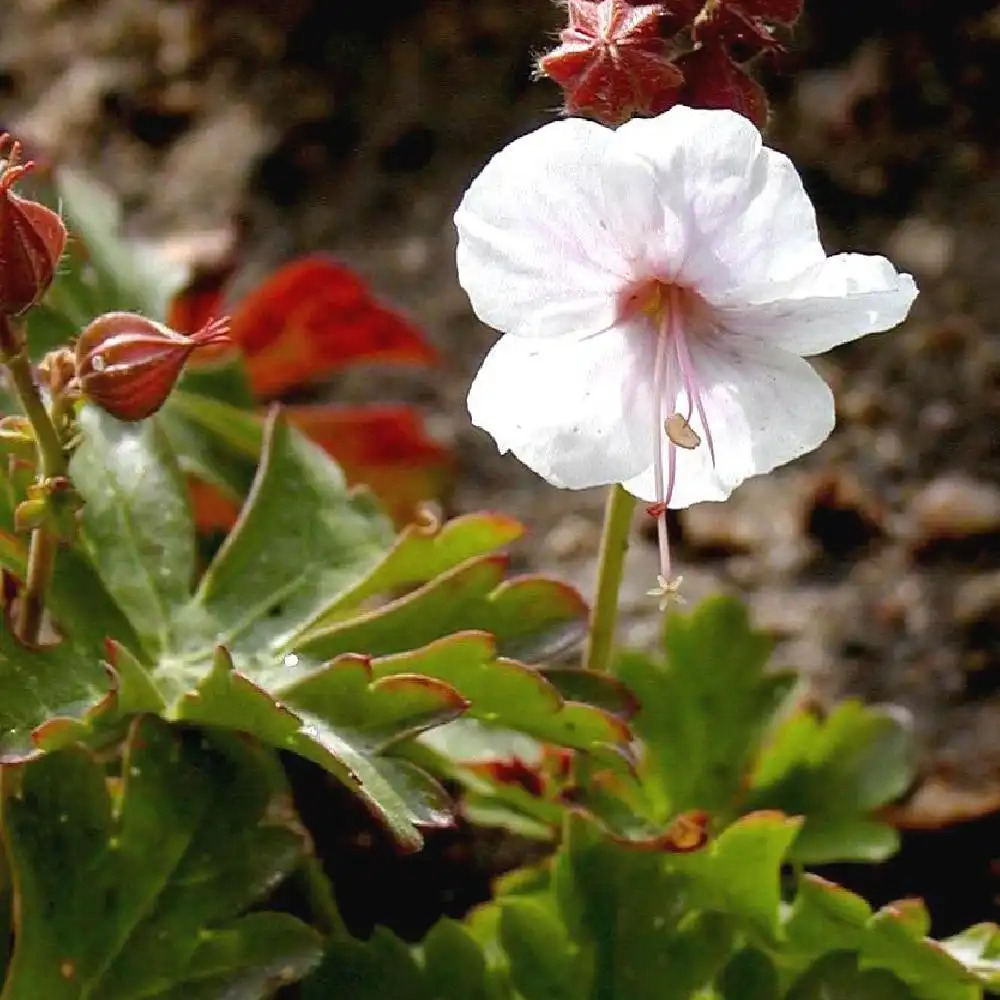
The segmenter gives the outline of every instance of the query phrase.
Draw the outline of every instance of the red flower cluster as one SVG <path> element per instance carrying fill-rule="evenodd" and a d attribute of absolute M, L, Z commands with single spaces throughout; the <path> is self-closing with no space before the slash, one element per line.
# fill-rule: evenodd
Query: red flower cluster
<path fill-rule="evenodd" d="M 568 0 L 569 25 L 560 33 L 560 45 L 539 60 L 539 72 L 557 82 L 564 90 L 566 112 L 587 115 L 614 126 L 633 116 L 657 114 L 680 102 L 694 107 L 731 108 L 763 126 L 767 115 L 767 101 L 761 87 L 745 70 L 743 65 L 763 52 L 781 49 L 772 28 L 794 24 L 801 12 L 803 0 L 668 0 L 660 3 L 632 3 L 627 0 Z"/>

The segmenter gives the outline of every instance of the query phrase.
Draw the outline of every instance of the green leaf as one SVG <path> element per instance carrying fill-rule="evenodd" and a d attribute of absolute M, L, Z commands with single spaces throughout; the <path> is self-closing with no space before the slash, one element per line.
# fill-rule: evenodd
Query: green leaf
<path fill-rule="evenodd" d="M 43 302 L 28 313 L 29 344 L 32 357 L 38 359 L 48 350 L 63 346 L 97 315 L 114 310 L 135 311 L 159 320 L 165 319 L 168 301 L 186 280 L 186 268 L 169 264 L 163 257 L 141 243 L 122 238 L 120 208 L 110 192 L 81 174 L 60 167 L 55 173 L 53 184 L 35 185 L 34 195 L 62 214 L 72 235 L 54 281 Z"/>
<path fill-rule="evenodd" d="M 777 971 L 771 959 L 765 953 L 753 948 L 745 948 L 734 955 L 722 971 L 715 984 L 715 990 L 720 1000 L 773 1000 L 780 995 L 779 981 Z"/>
<path fill-rule="evenodd" d="M 766 637 L 751 630 L 744 607 L 735 599 L 720 597 L 705 601 L 690 615 L 669 614 L 665 630 L 666 664 L 633 653 L 622 656 L 616 673 L 637 696 L 641 706 L 633 725 L 648 749 L 642 771 L 644 790 L 655 804 L 655 818 L 663 822 L 673 814 L 699 808 L 726 820 L 738 813 L 746 775 L 764 733 L 793 683 L 792 675 L 764 673 L 772 645 Z"/>
<path fill-rule="evenodd" d="M 332 941 L 321 965 L 302 987 L 302 1000 L 333 1000 L 340 997 L 351 1000 L 435 1000 L 416 961 L 405 944 L 384 928 L 377 928 L 368 942 L 345 939 Z"/>
<path fill-rule="evenodd" d="M 302 987 L 302 1000 L 331 1000 L 337 996 L 354 1000 L 513 1000 L 502 974 L 488 965 L 482 950 L 471 934 L 455 921 L 442 919 L 430 931 L 421 948 L 413 951 L 385 928 L 376 928 L 369 941 L 361 941 L 345 938 L 332 941 L 321 965 Z"/>
<path fill-rule="evenodd" d="M 209 377 L 194 369 L 185 375 L 182 385 L 192 389 L 179 388 L 171 394 L 157 418 L 178 456 L 185 473 L 214 487 L 234 501 L 241 502 L 246 496 L 254 479 L 263 444 L 263 422 L 257 414 L 245 408 L 242 397 L 235 388 L 227 388 L 228 401 L 198 394 Z"/>
<path fill-rule="evenodd" d="M 57 552 L 54 571 L 47 598 L 47 604 L 60 634 L 75 647 L 96 659 L 105 656 L 106 641 L 111 638 L 139 649 L 141 644 L 131 622 L 108 590 L 86 553 L 76 548 L 61 547 Z"/>
<path fill-rule="evenodd" d="M 670 860 L 672 866 L 689 877 L 693 886 L 693 900 L 699 908 L 714 910 L 748 921 L 769 939 L 777 938 L 781 907 L 780 884 L 781 867 L 801 825 L 799 820 L 776 813 L 754 813 L 740 818 L 725 830 L 703 850 L 673 856 Z"/>
<path fill-rule="evenodd" d="M 500 922 L 500 938 L 509 958 L 513 984 L 525 1000 L 579 1000 L 590 995 L 591 970 L 587 955 L 571 937 L 557 915 L 543 903 L 531 897 L 515 897 L 503 901 Z"/>
<path fill-rule="evenodd" d="M 185 368 L 177 386 L 177 391 L 185 397 L 193 397 L 197 402 L 206 401 L 210 404 L 216 402 L 246 411 L 254 408 L 256 402 L 242 355 L 233 352 L 223 359 L 214 360 L 210 363 L 191 365 Z"/>
<path fill-rule="evenodd" d="M 108 678 L 98 658 L 67 643 L 30 651 L 14 639 L 6 622 L 0 618 L 0 762 L 18 760 L 38 752 L 33 733 L 42 725 L 57 725 L 81 719 L 107 695 Z"/>
<path fill-rule="evenodd" d="M 480 513 L 458 517 L 439 525 L 412 524 L 404 528 L 382 560 L 354 587 L 345 593 L 337 602 L 316 624 L 329 624 L 343 617 L 346 609 L 355 607 L 368 598 L 399 588 L 418 586 L 446 573 L 468 560 L 495 552 L 519 538 L 523 532 L 523 526 L 514 519 L 500 514 Z"/>
<path fill-rule="evenodd" d="M 292 917 L 276 914 L 240 915 L 294 868 L 305 853 L 306 843 L 279 774 L 269 759 L 236 740 L 212 740 L 176 731 L 159 721 L 146 717 L 133 724 L 122 762 L 120 783 L 108 781 L 102 768 L 87 752 L 74 746 L 26 764 L 19 790 L 4 799 L 4 832 L 18 903 L 14 950 L 3 1000 L 130 1000 L 152 996 L 233 996 L 233 982 L 247 983 L 246 998 L 267 997 L 274 982 L 297 978 L 319 959 L 319 940 L 312 930 Z"/>
<path fill-rule="evenodd" d="M 13 904 L 13 894 L 5 854 L 0 850 L 0 984 L 6 980 L 12 938 Z M 0 794 L 2 794 L 2 777 L 0 777 Z"/>
<path fill-rule="evenodd" d="M 372 682 L 370 667 L 364 658 L 346 658 L 291 685 L 276 699 L 233 670 L 228 656 L 220 649 L 213 669 L 197 689 L 183 697 L 173 712 L 178 719 L 250 731 L 272 746 L 294 751 L 322 765 L 358 794 L 385 824 L 404 849 L 417 850 L 423 842 L 413 824 L 440 826 L 451 821 L 446 795 L 435 782 L 404 761 L 387 760 L 380 755 L 398 740 L 455 717 L 466 705 L 450 688 L 427 678 L 409 677 Z"/>
<path fill-rule="evenodd" d="M 387 655 L 426 645 L 446 635 L 463 630 L 482 630 L 496 636 L 499 655 L 532 663 L 576 642 L 585 628 L 586 607 L 573 589 L 552 580 L 535 576 L 504 580 L 508 562 L 505 556 L 488 555 L 471 559 L 414 591 L 371 612 L 348 620 L 307 630 L 295 641 L 296 650 L 315 659 L 325 659 L 360 648 L 374 655 Z"/>
<path fill-rule="evenodd" d="M 787 995 L 787 1000 L 913 1000 L 914 995 L 903 982 L 885 970 L 859 968 L 856 957 L 845 953 L 833 953 L 823 957 L 798 980 Z"/>
<path fill-rule="evenodd" d="M 907 904 L 890 905 L 873 914 L 864 900 L 842 888 L 811 875 L 801 878 L 798 892 L 784 923 L 786 943 L 783 949 L 783 965 L 800 973 L 830 952 L 849 952 L 855 957 L 860 970 L 871 969 L 888 971 L 908 987 L 912 996 L 925 1000 L 974 1000 L 982 994 L 974 973 L 962 965 L 957 955 L 944 946 L 924 936 L 927 922 L 924 911 Z"/>
<path fill-rule="evenodd" d="M 160 255 L 134 240 L 125 240 L 121 234 L 121 210 L 113 195 L 99 184 L 77 172 L 62 168 L 55 175 L 56 194 L 68 228 L 85 249 L 78 275 L 73 259 L 62 271 L 60 281 L 67 282 L 71 276 L 90 290 L 87 321 L 100 313 L 113 310 L 137 311 L 158 320 L 164 319 L 169 301 L 185 282 L 185 268 L 171 265 Z"/>
<path fill-rule="evenodd" d="M 422 944 L 425 978 L 431 993 L 438 1000 L 502 1000 L 512 995 L 503 978 L 490 968 L 480 947 L 470 933 L 458 922 L 445 918 L 437 921 Z"/>
<path fill-rule="evenodd" d="M 208 620 L 216 643 L 227 645 L 236 655 L 285 648 L 306 624 L 322 614 L 343 590 L 352 585 L 379 560 L 391 538 L 391 527 L 366 494 L 349 493 L 338 468 L 323 452 L 279 418 L 275 410 L 267 427 L 260 467 L 250 495 L 233 530 L 202 579 L 191 610 L 192 626 Z M 362 645 L 354 650 L 369 651 Z"/>
<path fill-rule="evenodd" d="M 7 570 L 19 579 L 23 579 L 26 572 L 27 560 L 27 545 L 15 535 L 6 531 L 0 530 L 0 567 Z"/>
<path fill-rule="evenodd" d="M 377 659 L 372 664 L 372 675 L 377 678 L 403 674 L 417 674 L 438 679 L 446 683 L 469 702 L 469 716 L 493 725 L 515 729 L 539 739 L 590 752 L 598 757 L 607 756 L 607 751 L 628 741 L 629 730 L 617 717 L 589 705 L 565 701 L 556 689 L 537 671 L 511 660 L 497 659 L 493 637 L 483 632 L 463 632 L 444 638 L 419 649 Z"/>
<path fill-rule="evenodd" d="M 553 889 L 570 940 L 587 955 L 592 992 L 576 996 L 627 997 L 631 1000 L 686 1000 L 712 982 L 733 949 L 733 923 L 729 915 L 697 912 L 689 876 L 672 868 L 673 857 L 656 852 L 636 850 L 605 842 L 578 820 L 572 820 L 568 840 L 570 847 L 556 861 Z"/>
<path fill-rule="evenodd" d="M 1000 929 L 996 924 L 982 923 L 973 926 L 959 934 L 951 937 L 942 942 L 943 947 L 975 975 L 985 985 L 995 992 L 1000 985 Z"/>
<path fill-rule="evenodd" d="M 225 929 L 203 932 L 197 949 L 191 957 L 190 979 L 155 994 L 155 1000 L 230 1000 L 234 998 L 271 998 L 275 989 L 301 978 L 317 963 L 317 939 L 306 932 L 300 922 L 283 913 L 249 913 Z"/>
<path fill-rule="evenodd" d="M 894 710 L 867 707 L 854 701 L 837 706 L 825 720 L 803 711 L 790 716 L 774 732 L 757 763 L 751 782 L 750 808 L 775 808 L 805 817 L 805 822 L 791 856 L 805 865 L 846 860 L 881 861 L 896 851 L 899 837 L 891 827 L 872 819 L 872 813 L 904 793 L 913 780 L 915 755 L 910 727 Z"/>
<path fill-rule="evenodd" d="M 176 611 L 188 601 L 194 571 L 195 543 L 186 490 L 175 457 L 154 420 L 131 425 L 118 422 L 92 405 L 82 408 L 79 419 L 85 440 L 71 462 L 71 477 L 86 501 L 83 516 L 84 534 L 91 555 L 102 581 L 128 616 L 148 653 L 170 648 L 178 641 L 174 633 Z"/>

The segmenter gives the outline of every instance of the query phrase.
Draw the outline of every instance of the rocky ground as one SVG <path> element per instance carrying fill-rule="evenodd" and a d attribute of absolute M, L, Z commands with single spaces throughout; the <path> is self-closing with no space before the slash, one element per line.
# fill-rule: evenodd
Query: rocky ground
<path fill-rule="evenodd" d="M 921 751 L 922 784 L 899 818 L 910 826 L 930 827 L 1000 809 L 1000 174 L 996 173 L 1000 120 L 991 96 L 1000 76 L 1000 8 L 989 2 L 922 0 L 809 0 L 791 53 L 765 70 L 775 102 L 771 139 L 794 157 L 819 208 L 828 247 L 883 252 L 917 276 L 923 294 L 904 328 L 838 350 L 818 363 L 837 393 L 840 427 L 822 450 L 768 478 L 748 483 L 727 503 L 683 511 L 675 526 L 689 599 L 724 588 L 745 595 L 759 624 L 779 637 L 778 661 L 799 667 L 817 699 L 854 693 L 911 711 Z M 468 383 L 494 336 L 475 321 L 455 280 L 450 212 L 474 171 L 506 139 L 552 116 L 559 96 L 548 84 L 531 82 L 531 55 L 544 48 L 561 15 L 547 0 L 399 0 L 389 9 L 311 0 L 22 0 L 0 7 L 0 122 L 104 179 L 122 196 L 132 228 L 151 237 L 223 231 L 237 218 L 247 285 L 286 257 L 321 247 L 352 263 L 385 296 L 417 317 L 446 355 L 445 369 L 428 376 L 395 373 L 344 380 L 326 388 L 340 396 L 401 397 L 422 402 L 437 433 L 456 447 L 462 470 L 449 506 L 456 511 L 495 506 L 525 519 L 532 538 L 517 554 L 522 566 L 555 571 L 590 590 L 602 496 L 558 492 L 494 449 L 490 440 L 470 427 L 463 406 Z M 624 593 L 627 640 L 649 645 L 659 625 L 646 593 L 654 574 L 654 549 L 639 521 Z M 973 878 L 983 882 L 984 916 L 993 903 L 983 881 L 993 826 L 962 827 L 984 842 Z"/>

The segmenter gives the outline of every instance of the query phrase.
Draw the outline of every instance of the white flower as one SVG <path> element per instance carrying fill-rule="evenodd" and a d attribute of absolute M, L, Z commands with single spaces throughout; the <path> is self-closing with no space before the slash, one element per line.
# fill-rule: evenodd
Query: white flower
<path fill-rule="evenodd" d="M 488 354 L 469 392 L 471 420 L 550 483 L 570 489 L 620 482 L 635 496 L 655 504 L 654 512 L 727 497 L 740 483 L 816 448 L 834 428 L 834 406 L 830 389 L 803 358 L 903 321 L 917 293 L 914 281 L 882 257 L 846 254 L 827 257 L 819 241 L 813 208 L 788 157 L 764 147 L 756 127 L 735 112 L 676 107 L 654 119 L 635 119 L 615 130 L 579 118 L 557 121 L 513 142 L 493 158 L 470 186 L 456 214 L 458 276 L 481 320 L 505 333 Z"/>

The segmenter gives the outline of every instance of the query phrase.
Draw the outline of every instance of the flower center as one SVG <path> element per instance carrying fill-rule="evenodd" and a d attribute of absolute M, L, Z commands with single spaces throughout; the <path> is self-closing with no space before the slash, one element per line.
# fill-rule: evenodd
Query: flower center
<path fill-rule="evenodd" d="M 649 317 L 655 330 L 653 440 L 655 502 L 648 510 L 656 518 L 660 555 L 659 595 L 665 599 L 676 598 L 677 582 L 671 579 L 671 561 L 666 513 L 672 499 L 676 478 L 678 448 L 692 450 L 702 446 L 702 437 L 691 425 L 692 418 L 697 415 L 713 465 L 715 461 L 714 444 L 703 401 L 703 392 L 692 360 L 690 340 L 696 334 L 705 305 L 695 293 L 684 287 L 653 279 L 630 289 L 623 304 L 624 311 L 634 314 L 639 311 Z M 681 412 L 675 408 L 675 401 L 683 396 L 685 402 Z"/>

